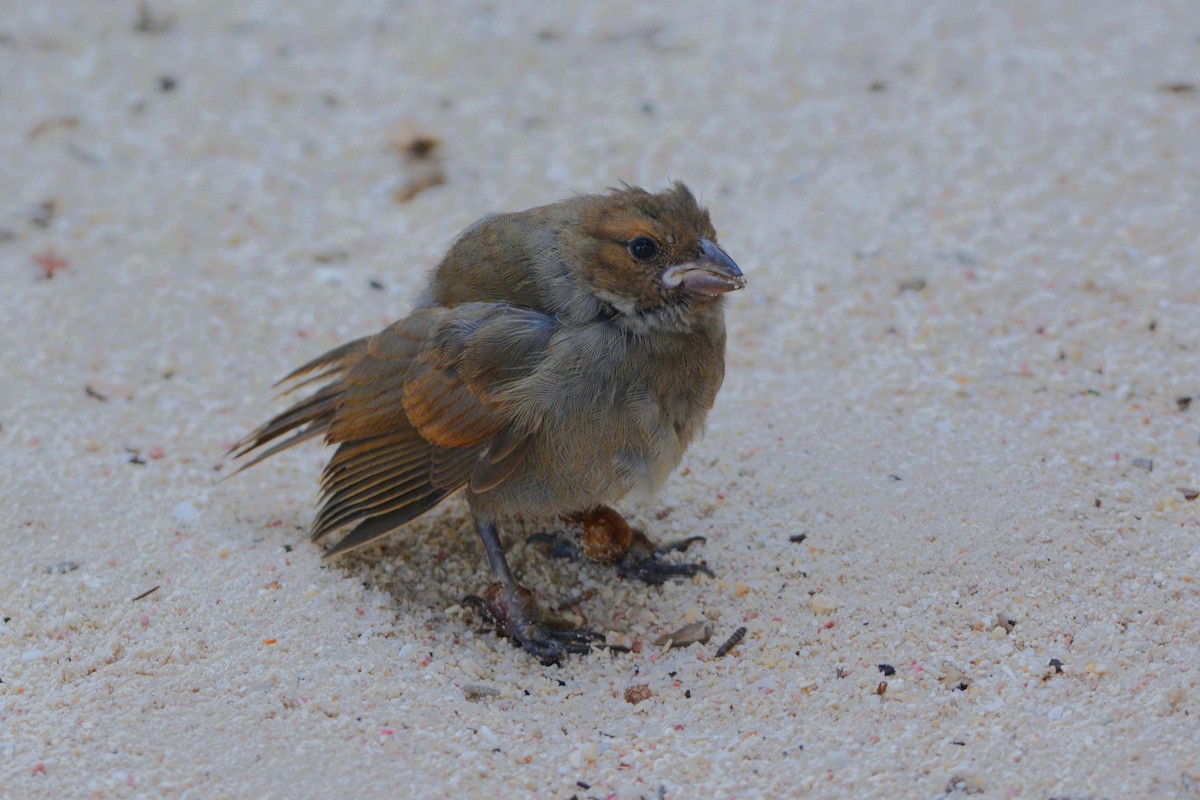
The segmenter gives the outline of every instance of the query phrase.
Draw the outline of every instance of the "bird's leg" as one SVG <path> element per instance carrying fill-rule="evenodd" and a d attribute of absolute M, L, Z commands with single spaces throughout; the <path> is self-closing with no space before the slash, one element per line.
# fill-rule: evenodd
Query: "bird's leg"
<path fill-rule="evenodd" d="M 660 560 L 661 556 L 669 552 L 684 551 L 693 543 L 705 540 L 700 536 L 693 536 L 656 547 L 641 530 L 631 527 L 619 513 L 605 505 L 592 510 L 563 517 L 565 522 L 581 531 L 582 553 L 592 560 L 616 566 L 618 575 L 656 585 L 674 577 L 690 577 L 697 574 L 713 575 L 704 563 L 673 563 Z M 552 534 L 536 534 L 528 539 L 548 545 L 549 554 L 558 557 L 578 557 L 580 550 L 570 539 Z"/>
<path fill-rule="evenodd" d="M 485 593 L 484 597 L 471 596 L 465 599 L 477 605 L 485 618 L 495 626 L 498 633 L 505 636 L 547 665 L 557 663 L 568 653 L 584 654 L 591 650 L 590 643 L 604 637 L 591 631 L 573 629 L 565 622 L 544 616 L 537 605 L 531 591 L 515 582 L 506 560 L 494 522 L 476 517 L 475 521 L 485 549 L 491 571 L 496 580 Z"/>

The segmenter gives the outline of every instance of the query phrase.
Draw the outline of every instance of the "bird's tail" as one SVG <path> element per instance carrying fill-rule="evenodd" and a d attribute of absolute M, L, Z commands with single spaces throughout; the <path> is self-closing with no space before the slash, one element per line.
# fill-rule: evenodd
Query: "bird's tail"
<path fill-rule="evenodd" d="M 306 440 L 326 433 L 341 402 L 345 387 L 344 377 L 366 353 L 368 338 L 363 338 L 345 344 L 303 365 L 276 383 L 276 387 L 285 386 L 280 396 L 288 395 L 310 384 L 326 381 L 322 387 L 263 424 L 233 445 L 227 453 L 240 458 L 290 433 L 291 435 L 273 444 L 260 452 L 234 472 L 231 477 L 273 455 Z"/>

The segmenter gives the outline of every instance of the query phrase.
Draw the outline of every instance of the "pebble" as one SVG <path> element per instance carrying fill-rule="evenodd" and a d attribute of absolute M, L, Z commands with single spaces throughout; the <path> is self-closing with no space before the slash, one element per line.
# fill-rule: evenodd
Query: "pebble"
<path fill-rule="evenodd" d="M 179 520 L 188 522 L 198 519 L 199 513 L 195 507 L 188 501 L 184 501 L 177 504 L 172 511 L 172 515 Z"/>

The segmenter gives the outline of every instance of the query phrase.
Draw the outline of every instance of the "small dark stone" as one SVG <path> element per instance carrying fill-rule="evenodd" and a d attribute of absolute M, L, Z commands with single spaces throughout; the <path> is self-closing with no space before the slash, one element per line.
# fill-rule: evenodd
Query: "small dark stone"
<path fill-rule="evenodd" d="M 433 156 L 440 146 L 440 140 L 436 137 L 425 135 L 417 135 L 410 140 L 403 149 L 408 158 L 415 161 L 425 160 Z"/>
<path fill-rule="evenodd" d="M 137 18 L 133 27 L 135 32 L 146 34 L 157 34 L 165 32 L 171 29 L 175 22 L 173 17 L 166 15 L 161 16 L 154 13 L 148 2 L 141 2 L 138 6 Z"/>
<path fill-rule="evenodd" d="M 886 663 L 882 663 L 877 665 L 880 672 L 885 676 L 889 677 L 895 674 L 896 672 L 895 668 L 891 665 Z"/>
<path fill-rule="evenodd" d="M 57 200 L 50 199 L 39 203 L 35 211 L 30 218 L 30 222 L 35 226 L 39 228 L 44 229 L 48 227 L 54 219 L 57 213 Z"/>
<path fill-rule="evenodd" d="M 747 631 L 746 626 L 741 626 L 719 647 L 713 658 L 719 658 L 723 657 L 733 650 L 743 639 Z"/>

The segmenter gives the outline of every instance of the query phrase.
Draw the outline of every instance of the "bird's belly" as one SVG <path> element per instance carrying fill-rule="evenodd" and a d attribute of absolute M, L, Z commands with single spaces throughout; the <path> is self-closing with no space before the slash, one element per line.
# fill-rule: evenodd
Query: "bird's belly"
<path fill-rule="evenodd" d="M 658 492 L 682 459 L 684 447 L 674 425 L 664 417 L 658 404 L 635 397 L 635 401 L 601 405 L 591 412 L 557 420 L 543 426 L 521 466 L 503 484 L 471 499 L 477 509 L 485 508 L 500 513 L 550 515 L 573 512 L 615 502 L 629 494 L 648 496 Z"/>

